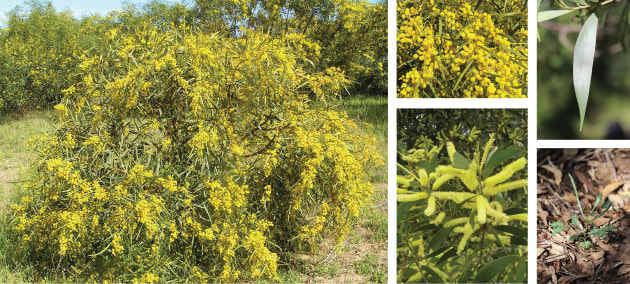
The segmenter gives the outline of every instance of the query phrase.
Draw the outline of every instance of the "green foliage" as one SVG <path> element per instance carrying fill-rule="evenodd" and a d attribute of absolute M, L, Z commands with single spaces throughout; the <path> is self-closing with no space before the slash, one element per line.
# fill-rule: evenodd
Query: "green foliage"
<path fill-rule="evenodd" d="M 427 138 L 410 151 L 401 150 L 397 173 L 398 229 L 398 282 L 486 282 L 493 279 L 498 282 L 522 282 L 526 277 L 527 241 L 527 199 L 526 194 L 527 176 L 524 170 L 527 161 L 520 151 L 504 151 L 494 149 L 494 135 L 491 135 L 482 150 L 479 145 L 468 153 L 460 154 L 455 145 L 467 145 L 468 141 L 456 144 L 452 142 L 433 142 Z M 447 157 L 439 157 L 443 148 L 447 148 Z M 479 144 L 480 136 L 472 140 Z M 475 135 L 485 136 L 483 132 Z"/>
<path fill-rule="evenodd" d="M 241 37 L 230 38 L 180 27 L 165 29 L 148 24 L 124 31 L 114 28 L 107 30 L 99 43 L 100 54 L 82 53 L 75 84 L 64 90 L 62 102 L 56 105 L 56 122 L 54 130 L 31 140 L 38 154 L 32 175 L 24 189 L 26 196 L 13 206 L 12 229 L 14 241 L 23 243 L 26 257 L 36 265 L 41 277 L 52 275 L 68 281 L 93 279 L 122 282 L 186 282 L 233 282 L 248 279 L 277 279 L 278 254 L 315 248 L 324 233 L 330 235 L 336 245 L 341 244 L 360 208 L 368 202 L 373 190 L 365 175 L 370 166 L 381 161 L 373 146 L 374 138 L 359 132 L 352 121 L 326 103 L 339 96 L 348 79 L 335 68 L 312 73 L 302 64 L 304 52 L 292 37 L 271 37 L 255 31 L 244 31 Z M 311 98 L 323 107 L 314 108 Z"/>
<path fill-rule="evenodd" d="M 578 192 L 571 174 L 569 175 L 577 200 L 577 202 L 584 224 L 580 224 L 578 215 L 572 216 L 570 225 L 578 232 L 569 238 L 571 241 L 578 240 L 579 247 L 590 247 L 591 243 L 588 239 L 591 236 L 606 237 L 608 231 L 612 231 L 616 229 L 613 225 L 607 224 L 603 226 L 594 226 L 590 227 L 592 222 L 607 212 L 613 204 L 609 200 L 601 204 L 602 194 L 597 195 L 596 201 L 591 210 L 591 211 L 585 214 L 582 208 Z M 555 222 L 550 225 L 553 231 L 552 236 L 564 230 L 564 224 L 561 222 Z M 600 207 L 604 208 L 604 211 L 596 215 L 592 215 L 597 212 Z"/>
<path fill-rule="evenodd" d="M 397 117 L 398 124 L 397 135 L 400 147 L 408 151 L 414 148 L 419 149 L 421 144 L 441 143 L 454 142 L 464 155 L 473 152 L 480 138 L 482 143 L 487 142 L 488 136 L 479 134 L 486 133 L 495 133 L 495 141 L 500 145 L 514 145 L 522 151 L 527 151 L 527 111 L 522 109 L 505 109 L 499 110 L 477 109 L 460 109 L 454 110 L 432 109 L 422 110 L 398 110 Z"/>

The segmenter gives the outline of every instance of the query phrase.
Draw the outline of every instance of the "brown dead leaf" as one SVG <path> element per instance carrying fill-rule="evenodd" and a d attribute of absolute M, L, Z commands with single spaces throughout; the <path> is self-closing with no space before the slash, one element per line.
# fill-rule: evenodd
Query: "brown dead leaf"
<path fill-rule="evenodd" d="M 608 200 L 610 200 L 613 204 L 613 210 L 616 209 L 620 209 L 624 207 L 625 202 L 623 197 L 617 194 L 612 194 L 608 195 Z"/>
<path fill-rule="evenodd" d="M 556 167 L 555 166 L 547 165 L 542 165 L 541 167 L 547 170 L 553 174 L 554 175 L 555 183 L 556 185 L 560 185 L 560 184 L 562 180 L 562 171 Z"/>
<path fill-rule="evenodd" d="M 595 267 L 596 267 L 603 262 L 604 258 L 605 252 L 604 250 L 599 250 L 595 252 L 594 252 L 589 255 L 589 257 Z"/>
<path fill-rule="evenodd" d="M 557 283 L 562 284 L 571 284 L 575 282 L 577 280 L 581 278 L 587 277 L 589 275 L 569 275 L 567 276 L 563 276 L 559 278 Z"/>
<path fill-rule="evenodd" d="M 596 226 L 601 226 L 610 223 L 611 218 L 606 217 L 602 216 L 602 217 L 596 219 L 592 221 L 592 224 Z"/>
<path fill-rule="evenodd" d="M 602 203 L 606 201 L 606 199 L 610 193 L 616 190 L 626 183 L 623 182 L 615 182 L 617 183 L 612 183 L 607 185 L 604 189 L 602 193 Z"/>

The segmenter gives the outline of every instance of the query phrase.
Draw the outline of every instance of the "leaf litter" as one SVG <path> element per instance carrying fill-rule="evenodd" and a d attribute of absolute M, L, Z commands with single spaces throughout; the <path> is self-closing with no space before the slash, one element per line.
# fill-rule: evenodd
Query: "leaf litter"
<path fill-rule="evenodd" d="M 630 237 L 630 205 L 630 149 L 539 149 L 537 160 L 537 271 L 538 283 L 630 283 Z M 591 246 L 587 248 L 581 247 L 569 238 L 578 233 L 568 225 L 574 215 L 579 215 L 579 209 L 573 188 L 568 176 L 569 172 L 575 178 L 579 197 L 584 211 L 591 210 L 598 194 L 602 194 L 603 201 L 610 200 L 614 206 L 591 224 L 596 226 L 611 225 L 615 226 L 615 230 L 608 232 L 606 237 L 589 236 Z M 554 235 L 550 224 L 555 222 L 563 222 L 565 229 Z"/>

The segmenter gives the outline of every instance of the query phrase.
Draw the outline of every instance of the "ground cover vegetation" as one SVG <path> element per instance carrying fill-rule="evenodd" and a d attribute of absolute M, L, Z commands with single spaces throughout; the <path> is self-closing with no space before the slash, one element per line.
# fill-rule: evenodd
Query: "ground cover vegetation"
<path fill-rule="evenodd" d="M 499 116 L 503 122 L 512 117 L 512 124 L 524 126 L 526 111 L 486 110 L 467 110 L 461 111 L 429 110 L 400 110 L 398 115 L 401 126 L 398 130 L 399 137 L 397 179 L 397 213 L 398 235 L 397 245 L 398 281 L 405 282 L 450 283 L 468 282 L 483 283 L 493 280 L 498 282 L 521 283 L 526 281 L 527 253 L 527 196 L 526 149 L 521 145 L 509 143 L 513 138 L 519 141 L 526 140 L 527 134 L 517 127 L 493 133 L 487 130 L 500 130 L 489 123 L 467 128 L 464 118 L 473 117 L 471 112 L 476 112 L 484 116 Z M 452 127 L 432 132 L 429 125 L 439 126 L 445 123 Z M 420 125 L 406 122 L 421 120 Z M 426 132 L 417 136 L 411 133 Z"/>
<path fill-rule="evenodd" d="M 397 45 L 398 97 L 406 98 L 429 97 L 478 97 L 521 98 L 527 96 L 527 1 L 518 0 L 502 1 L 483 1 L 469 0 L 463 1 L 441 0 L 423 1 L 406 0 L 397 2 Z"/>
<path fill-rule="evenodd" d="M 322 1 L 306 4 L 253 1 L 198 1 L 194 7 L 154 2 L 139 10 L 131 6 L 107 16 L 73 19 L 68 12 L 56 12 L 49 3 L 32 2 L 29 10 L 12 11 L 8 27 L 0 36 L 10 51 L 3 50 L 2 61 L 22 73 L 4 72 L 2 110 L 9 115 L 20 115 L 38 107 L 55 109 L 52 130 L 30 138 L 28 145 L 35 149 L 35 159 L 23 186 L 19 188 L 21 199 L 10 206 L 5 232 L 14 252 L 33 268 L 32 280 L 46 278 L 83 281 L 88 280 L 133 282 L 279 280 L 278 265 L 287 253 L 317 250 L 323 234 L 331 236 L 331 245 L 339 250 L 363 207 L 371 201 L 370 167 L 383 163 L 376 149 L 376 139 L 336 107 L 348 92 L 385 90 L 384 58 L 385 34 L 372 34 L 371 44 L 361 45 L 362 39 L 347 39 L 352 34 L 362 35 L 385 30 L 385 5 L 354 1 Z M 40 33 L 31 23 L 38 22 L 50 33 Z M 29 54 L 42 54 L 37 61 L 27 61 Z M 352 54 L 335 54 L 335 50 L 347 51 L 354 47 Z"/>

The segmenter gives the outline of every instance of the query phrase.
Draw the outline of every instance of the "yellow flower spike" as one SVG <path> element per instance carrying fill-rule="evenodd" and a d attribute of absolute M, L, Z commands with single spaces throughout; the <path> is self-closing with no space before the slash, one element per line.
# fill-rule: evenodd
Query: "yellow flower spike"
<path fill-rule="evenodd" d="M 513 176 L 515 172 L 520 170 L 526 165 L 527 161 L 526 157 L 521 157 L 521 158 L 513 162 L 506 166 L 498 173 L 488 178 L 484 181 L 485 187 L 490 188 L 497 184 L 503 182 Z"/>
<path fill-rule="evenodd" d="M 445 212 L 440 212 L 436 218 L 429 223 L 437 225 L 440 224 L 442 222 L 445 216 Z"/>
<path fill-rule="evenodd" d="M 470 191 L 477 191 L 478 183 L 477 175 L 477 171 L 478 165 L 475 158 L 470 165 L 468 169 L 458 169 L 451 166 L 438 166 L 435 171 L 443 175 L 450 175 L 451 177 L 445 180 L 438 183 L 439 179 L 435 182 L 433 188 L 436 189 L 436 183 L 440 185 L 444 182 L 453 177 L 458 177 Z"/>
<path fill-rule="evenodd" d="M 515 189 L 528 186 L 527 185 L 527 181 L 526 179 L 522 179 L 516 181 L 504 183 L 502 184 L 487 188 L 483 190 L 484 194 L 492 196 L 498 193 L 509 191 Z"/>
<path fill-rule="evenodd" d="M 478 195 L 476 199 L 477 207 L 477 220 L 479 224 L 485 224 L 486 222 L 486 211 L 489 206 L 488 201 L 485 196 L 481 195 Z"/>
<path fill-rule="evenodd" d="M 480 164 L 480 169 L 483 169 L 484 165 L 485 167 L 486 160 L 488 156 L 490 151 L 492 148 L 494 143 L 495 133 L 492 133 L 490 138 L 487 143 L 484 149 L 484 151 Z"/>
<path fill-rule="evenodd" d="M 436 205 L 436 199 L 432 194 L 428 199 L 427 203 L 427 207 L 424 213 L 425 213 L 426 216 L 430 216 L 434 214 L 435 213 Z"/>
<path fill-rule="evenodd" d="M 454 162 L 454 153 L 456 152 L 455 149 L 454 144 L 451 142 L 447 142 L 447 149 L 449 157 L 452 163 Z"/>
<path fill-rule="evenodd" d="M 490 208 L 491 208 L 497 211 L 503 212 L 503 207 L 500 203 L 496 201 L 493 201 L 489 203 Z"/>
<path fill-rule="evenodd" d="M 460 254 L 465 248 L 471 235 L 475 232 L 470 224 L 471 223 L 466 223 L 466 225 L 464 225 L 462 233 L 463 233 L 463 235 L 457 249 L 457 254 Z"/>
<path fill-rule="evenodd" d="M 402 176 L 397 176 L 397 182 L 401 188 L 406 188 L 410 186 L 410 180 Z"/>
<path fill-rule="evenodd" d="M 509 220 L 508 215 L 500 211 L 495 210 L 490 207 L 489 206 L 486 210 L 486 214 L 489 216 L 493 217 L 494 221 L 493 224 L 498 224 L 496 225 L 502 224 L 506 224 L 508 221 Z"/>
<path fill-rule="evenodd" d="M 418 193 L 408 194 L 397 194 L 397 201 L 400 202 L 411 202 L 416 201 L 422 199 L 424 199 L 428 197 L 428 193 L 426 192 L 416 192 Z"/>
<path fill-rule="evenodd" d="M 455 176 L 449 173 L 446 173 L 446 174 L 439 176 L 435 181 L 432 186 L 432 189 L 435 190 L 439 188 L 442 184 L 451 179 L 455 177 Z"/>
<path fill-rule="evenodd" d="M 408 190 L 406 189 L 401 188 L 397 188 L 397 194 L 409 194 L 416 193 L 418 192 Z"/>
<path fill-rule="evenodd" d="M 420 169 L 418 172 L 419 184 L 420 182 L 421 187 L 426 188 L 428 187 L 429 183 L 429 179 L 427 173 L 425 169 Z"/>
<path fill-rule="evenodd" d="M 468 217 L 461 217 L 459 218 L 451 219 L 451 220 L 443 224 L 444 229 L 445 228 L 449 228 L 457 225 L 462 224 L 468 221 Z"/>
<path fill-rule="evenodd" d="M 434 197 L 438 199 L 446 199 L 451 200 L 459 204 L 460 204 L 466 200 L 472 198 L 476 196 L 476 194 L 468 192 L 456 192 L 440 191 L 436 191 L 431 193 L 432 197 Z"/>

